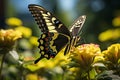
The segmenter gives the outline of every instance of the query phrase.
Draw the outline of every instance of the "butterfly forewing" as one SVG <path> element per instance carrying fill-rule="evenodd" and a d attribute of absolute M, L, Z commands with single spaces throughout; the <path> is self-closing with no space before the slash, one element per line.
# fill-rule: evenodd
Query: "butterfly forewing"
<path fill-rule="evenodd" d="M 31 4 L 28 6 L 29 10 L 35 19 L 35 20 L 39 26 L 41 30 L 43 33 L 47 31 L 52 32 L 56 32 L 64 34 L 70 36 L 70 33 L 67 27 L 65 27 L 65 25 L 59 20 L 48 11 L 46 10 L 42 7 L 38 5 L 32 4 Z"/>
<path fill-rule="evenodd" d="M 29 10 L 37 23 L 42 32 L 44 32 L 48 31 L 48 28 L 42 14 L 44 12 L 42 10 L 44 9 L 41 7 L 39 7 L 35 5 L 30 5 L 28 6 Z M 44 27 L 43 28 L 43 26 L 44 26 Z"/>

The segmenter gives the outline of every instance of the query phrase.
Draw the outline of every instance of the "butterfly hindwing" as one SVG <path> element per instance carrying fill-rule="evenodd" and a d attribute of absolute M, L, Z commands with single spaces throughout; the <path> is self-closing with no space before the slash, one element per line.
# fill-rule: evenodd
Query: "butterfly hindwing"
<path fill-rule="evenodd" d="M 57 54 L 70 40 L 69 41 L 70 37 L 68 36 L 63 34 L 55 33 L 46 33 L 42 34 L 39 40 L 38 39 L 39 44 L 38 48 L 40 49 L 41 57 L 34 62 L 37 63 L 40 59 L 45 58 L 49 59 L 50 58 L 54 58 Z"/>

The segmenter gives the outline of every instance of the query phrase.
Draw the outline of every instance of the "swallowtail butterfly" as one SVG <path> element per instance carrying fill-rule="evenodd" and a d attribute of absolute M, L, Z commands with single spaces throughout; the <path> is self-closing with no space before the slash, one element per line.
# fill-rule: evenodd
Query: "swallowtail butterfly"
<path fill-rule="evenodd" d="M 71 47 L 72 46 L 76 46 L 76 43 L 79 41 L 80 37 L 79 38 L 78 34 L 80 31 L 85 21 L 86 17 L 85 15 L 81 16 L 77 19 L 75 21 L 70 27 L 70 30 L 68 30 L 68 29 L 64 24 L 48 11 L 42 7 L 38 5 L 34 4 L 29 4 L 31 5 L 28 5 L 29 10 L 37 23 L 39 27 L 42 32 L 41 36 L 38 40 L 39 44 L 38 48 L 40 49 L 40 54 L 41 54 L 40 58 L 39 58 L 34 62 L 36 63 L 43 58 L 45 58 L 49 59 L 55 57 L 60 50 L 66 46 L 64 53 L 64 54 L 68 53 Z"/>

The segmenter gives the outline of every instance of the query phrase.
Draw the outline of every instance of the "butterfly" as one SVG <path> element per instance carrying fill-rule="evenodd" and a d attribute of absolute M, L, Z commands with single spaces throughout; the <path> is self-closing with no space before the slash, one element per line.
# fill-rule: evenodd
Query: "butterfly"
<path fill-rule="evenodd" d="M 64 48 L 65 47 L 66 47 L 64 53 L 65 54 L 67 54 L 70 50 L 72 46 L 76 46 L 80 39 L 80 37 L 78 35 L 85 21 L 86 17 L 85 15 L 80 16 L 79 18 L 75 20 L 73 24 L 70 26 L 70 30 L 57 18 L 51 13 L 44 8 L 38 5 L 34 4 L 29 4 L 31 5 L 28 5 L 29 10 L 34 18 L 40 29 L 42 33 L 39 39 L 38 40 L 39 44 L 38 49 L 39 47 L 41 56 L 36 60 L 35 59 L 35 64 L 39 62 L 38 61 L 42 59 L 43 58 L 48 58 L 46 59 L 54 58 L 60 50 Z"/>

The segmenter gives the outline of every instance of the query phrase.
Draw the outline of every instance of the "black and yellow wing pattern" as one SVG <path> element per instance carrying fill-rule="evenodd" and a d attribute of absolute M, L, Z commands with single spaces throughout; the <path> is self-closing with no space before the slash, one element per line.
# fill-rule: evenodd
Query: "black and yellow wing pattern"
<path fill-rule="evenodd" d="M 73 43 L 71 44 L 71 41 L 76 40 L 72 37 L 74 36 L 78 36 L 77 35 L 79 32 L 85 20 L 85 16 L 82 16 L 76 21 L 75 22 L 71 27 L 69 32 L 69 30 L 64 24 L 48 11 L 42 7 L 38 5 L 34 4 L 31 4 L 28 6 L 29 10 L 37 23 L 39 27 L 42 32 L 42 33 L 39 39 L 38 40 L 39 44 L 38 48 L 40 49 L 40 54 L 41 54 L 40 58 L 39 58 L 34 62 L 36 63 L 43 58 L 48 58 L 46 59 L 54 58 L 61 49 L 66 46 L 65 54 L 69 52 L 70 48 L 71 45 L 73 45 Z M 78 32 L 77 32 L 73 34 L 73 32 L 78 28 L 79 26 L 79 28 Z"/>

